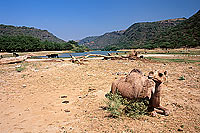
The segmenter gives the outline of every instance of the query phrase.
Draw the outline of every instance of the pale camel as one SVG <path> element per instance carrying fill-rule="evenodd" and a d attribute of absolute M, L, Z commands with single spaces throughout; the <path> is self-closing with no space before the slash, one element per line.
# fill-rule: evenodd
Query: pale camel
<path fill-rule="evenodd" d="M 152 111 L 152 115 L 154 116 L 158 113 L 157 112 L 161 113 L 165 115 L 169 115 L 169 110 L 160 105 L 161 86 L 160 85 L 165 81 L 166 81 L 167 74 L 166 70 L 165 72 L 160 72 L 158 71 L 154 72 L 150 72 L 148 76 L 144 76 L 141 71 L 137 69 L 133 69 L 126 77 L 123 77 L 113 82 L 111 87 L 111 91 L 114 95 L 117 91 L 124 97 L 130 99 L 144 98 L 148 98 L 150 103 L 149 104 L 149 111 Z M 157 109 L 159 109 L 154 111 L 155 107 Z M 161 110 L 164 112 L 159 112 L 159 110 Z"/>

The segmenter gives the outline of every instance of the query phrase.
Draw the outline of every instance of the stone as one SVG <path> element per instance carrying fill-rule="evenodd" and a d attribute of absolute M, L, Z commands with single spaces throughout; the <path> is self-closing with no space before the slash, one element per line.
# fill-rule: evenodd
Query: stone
<path fill-rule="evenodd" d="M 64 101 L 61 103 L 65 103 L 66 104 L 70 102 L 68 101 Z"/>
<path fill-rule="evenodd" d="M 63 110 L 66 112 L 70 112 L 71 111 L 67 109 Z"/>
<path fill-rule="evenodd" d="M 68 98 L 66 97 L 68 96 L 64 95 L 59 98 Z"/>
<path fill-rule="evenodd" d="M 24 88 L 27 86 L 24 84 L 21 86 Z"/>

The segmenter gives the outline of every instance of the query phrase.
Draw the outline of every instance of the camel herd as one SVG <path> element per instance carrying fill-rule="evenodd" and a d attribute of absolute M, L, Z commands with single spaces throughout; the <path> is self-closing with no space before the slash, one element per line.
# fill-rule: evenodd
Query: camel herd
<path fill-rule="evenodd" d="M 144 98 L 148 98 L 150 103 L 148 108 L 151 113 L 152 116 L 156 116 L 157 113 L 160 113 L 166 115 L 166 116 L 169 115 L 169 110 L 160 105 L 161 88 L 161 84 L 166 81 L 167 75 L 167 71 L 161 72 L 162 71 L 149 72 L 149 74 L 148 76 L 144 76 L 141 71 L 137 69 L 133 69 L 126 77 L 123 77 L 113 82 L 111 88 L 111 93 L 116 94 L 114 93 L 118 92 L 124 97 L 129 99 Z"/>

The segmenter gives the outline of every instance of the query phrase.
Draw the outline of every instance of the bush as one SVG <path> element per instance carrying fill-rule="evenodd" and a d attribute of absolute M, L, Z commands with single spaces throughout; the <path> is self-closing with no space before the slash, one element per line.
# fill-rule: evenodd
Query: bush
<path fill-rule="evenodd" d="M 29 64 L 25 63 L 21 63 L 23 64 L 16 66 L 15 70 L 18 72 L 20 72 L 26 69 L 26 66 Z"/>
<path fill-rule="evenodd" d="M 23 71 L 25 68 L 25 66 L 21 65 L 15 69 L 17 70 L 15 71 L 19 72 Z"/>
<path fill-rule="evenodd" d="M 15 52 L 13 51 L 21 52 L 34 51 L 57 50 L 70 50 L 74 48 L 73 45 L 78 47 L 78 46 L 75 41 L 70 41 L 62 43 L 46 41 L 42 41 L 39 39 L 34 37 L 28 36 L 19 35 L 17 36 L 0 36 L 0 51 Z M 80 49 L 82 48 L 81 46 Z"/>
<path fill-rule="evenodd" d="M 115 118 L 124 115 L 130 117 L 136 117 L 141 115 L 145 115 L 149 112 L 148 111 L 149 100 L 145 99 L 139 99 L 129 100 L 125 98 L 122 97 L 119 92 L 115 94 L 109 93 L 108 93 L 105 95 L 108 100 L 109 101 L 106 101 L 107 106 L 106 110 L 110 112 L 111 116 Z"/>
<path fill-rule="evenodd" d="M 179 80 L 185 80 L 185 78 L 186 77 L 183 76 L 179 77 L 178 81 Z"/>

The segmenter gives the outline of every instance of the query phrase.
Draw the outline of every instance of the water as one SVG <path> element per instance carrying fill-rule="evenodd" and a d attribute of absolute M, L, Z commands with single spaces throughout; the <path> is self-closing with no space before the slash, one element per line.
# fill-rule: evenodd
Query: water
<path fill-rule="evenodd" d="M 90 52 L 76 53 L 65 53 L 59 54 L 60 59 L 61 58 L 72 57 L 68 54 L 72 54 L 71 55 L 76 57 L 77 56 L 85 56 L 89 54 L 95 54 L 108 55 L 108 53 L 119 53 L 119 51 L 92 51 Z M 39 58 L 49 58 L 46 56 L 39 56 Z"/>

